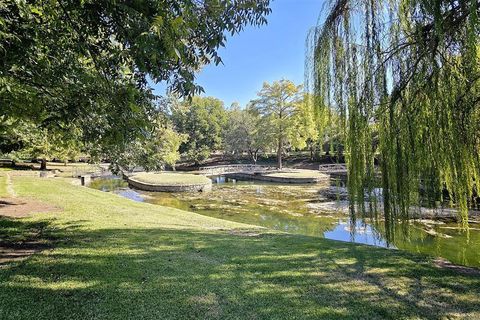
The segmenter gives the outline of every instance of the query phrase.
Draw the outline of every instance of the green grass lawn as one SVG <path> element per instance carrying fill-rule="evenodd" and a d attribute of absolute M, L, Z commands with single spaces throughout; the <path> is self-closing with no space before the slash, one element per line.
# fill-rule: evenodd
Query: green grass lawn
<path fill-rule="evenodd" d="M 61 207 L 63 211 L 37 214 L 29 219 L 0 219 L 0 236 L 4 239 L 16 233 L 32 234 L 52 242 L 53 248 L 41 252 L 22 262 L 9 264 L 0 268 L 0 319 L 9 319 L 423 319 L 480 318 L 480 277 L 437 268 L 426 258 L 397 251 L 307 237 L 283 234 L 164 207 L 134 202 L 115 195 L 72 185 L 59 179 L 44 179 L 14 176 L 14 188 L 19 195 L 36 198 Z"/>
<path fill-rule="evenodd" d="M 132 179 L 141 182 L 158 185 L 178 185 L 201 184 L 207 183 L 210 181 L 207 177 L 200 175 L 189 174 L 183 173 L 174 173 L 166 172 L 158 173 L 144 172 L 133 174 Z"/>

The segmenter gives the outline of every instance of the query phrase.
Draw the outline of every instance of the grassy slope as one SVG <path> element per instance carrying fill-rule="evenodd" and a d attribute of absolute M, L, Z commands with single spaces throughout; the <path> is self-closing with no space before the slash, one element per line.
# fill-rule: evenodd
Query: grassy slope
<path fill-rule="evenodd" d="M 131 177 L 134 179 L 141 182 L 160 185 L 175 185 L 196 184 L 200 184 L 209 182 L 209 179 L 204 176 L 198 175 L 179 173 L 155 173 L 141 172 L 143 173 L 138 173 Z"/>
<path fill-rule="evenodd" d="M 38 214 L 28 220 L 9 221 L 10 226 L 43 223 L 48 234 L 55 235 L 61 239 L 53 250 L 44 251 L 19 264 L 0 269 L 0 319 L 323 319 L 348 318 L 357 319 L 444 318 L 451 317 L 480 318 L 480 280 L 478 276 L 459 275 L 435 268 L 424 258 L 396 251 L 306 237 L 271 233 L 258 229 L 249 232 L 230 229 L 251 227 L 205 217 L 182 211 L 134 202 L 95 190 L 72 186 L 61 181 L 16 177 L 14 181 L 17 193 L 38 198 L 63 207 L 65 212 Z"/>

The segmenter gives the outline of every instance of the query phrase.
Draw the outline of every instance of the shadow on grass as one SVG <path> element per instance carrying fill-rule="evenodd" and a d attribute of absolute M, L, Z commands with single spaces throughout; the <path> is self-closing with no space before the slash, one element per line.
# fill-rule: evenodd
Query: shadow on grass
<path fill-rule="evenodd" d="M 21 265 L 0 271 L 0 312 L 4 319 L 84 319 L 88 318 L 105 319 L 336 319 L 357 318 L 361 319 L 440 318 L 459 316 L 474 318 L 480 316 L 480 278 L 469 275 L 459 275 L 447 270 L 438 269 L 418 256 L 370 247 L 306 237 L 282 235 L 243 236 L 220 232 L 202 232 L 186 230 L 146 229 L 112 229 L 106 230 L 65 232 L 61 234 L 75 234 L 70 241 L 59 244 L 57 248 L 32 257 Z"/>
<path fill-rule="evenodd" d="M 55 228 L 52 224 L 53 220 L 30 221 L 22 219 L 0 216 L 0 268 L 7 267 L 13 263 L 22 261 L 34 254 L 44 250 L 52 248 L 57 245 L 69 241 L 69 235 L 79 227 L 81 222 L 76 222 L 65 225 L 60 229 Z"/>

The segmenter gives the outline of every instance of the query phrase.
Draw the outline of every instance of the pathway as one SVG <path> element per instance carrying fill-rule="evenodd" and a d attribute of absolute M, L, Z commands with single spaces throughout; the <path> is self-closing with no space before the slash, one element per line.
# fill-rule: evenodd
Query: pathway
<path fill-rule="evenodd" d="M 11 177 L 12 176 L 8 173 L 6 173 L 6 179 L 7 189 L 7 193 L 13 198 L 17 197 L 17 195 L 13 187 L 13 183 Z"/>

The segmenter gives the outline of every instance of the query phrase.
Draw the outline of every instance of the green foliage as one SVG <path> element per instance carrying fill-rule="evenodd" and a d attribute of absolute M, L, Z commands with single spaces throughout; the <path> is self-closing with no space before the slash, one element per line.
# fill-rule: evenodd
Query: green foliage
<path fill-rule="evenodd" d="M 69 130 L 56 130 L 53 128 L 44 128 L 38 127 L 35 123 L 28 121 L 17 121 L 13 121 L 4 122 L 4 131 L 7 142 L 12 148 L 8 146 L 1 152 L 16 161 L 22 159 L 42 159 L 42 169 L 46 169 L 46 160 L 51 160 L 56 159 L 66 162 L 70 160 L 75 161 L 78 157 L 83 149 L 83 145 L 80 139 L 81 133 L 79 129 L 73 126 L 70 127 Z"/>
<path fill-rule="evenodd" d="M 219 149 L 222 145 L 222 132 L 227 120 L 223 102 L 215 98 L 209 97 L 200 97 L 196 96 L 190 101 L 186 100 L 181 102 L 173 99 L 171 104 L 172 114 L 172 119 L 176 130 L 181 133 L 188 135 L 188 139 L 181 144 L 180 148 L 180 152 L 188 158 L 198 164 L 209 157 L 212 152 Z"/>
<path fill-rule="evenodd" d="M 150 129 L 150 120 L 155 112 L 154 98 L 149 83 L 168 82 L 170 90 L 181 95 L 190 95 L 201 90 L 194 82 L 194 75 L 204 64 L 221 62 L 217 49 L 225 45 L 226 33 L 237 34 L 248 24 L 259 25 L 266 23 L 265 15 L 269 13 L 269 0 L 215 1 L 176 0 L 130 1 L 97 0 L 25 1 L 7 0 L 0 3 L 0 54 L 2 58 L 0 65 L 0 118 L 21 119 L 34 122 L 39 127 L 45 128 L 58 127 L 63 128 L 73 124 L 79 127 L 89 150 L 94 156 L 109 155 L 121 154 L 129 144 Z"/>
<path fill-rule="evenodd" d="M 331 155 L 335 155 L 340 158 L 343 154 L 344 144 L 344 139 L 342 127 L 341 123 L 342 119 L 333 109 L 325 108 L 321 110 L 314 110 L 317 111 L 315 116 L 317 124 L 318 136 L 316 141 L 319 149 L 319 151 L 324 151 Z M 311 106 L 315 108 L 315 104 L 311 103 Z"/>
<path fill-rule="evenodd" d="M 480 3 L 476 1 L 376 0 L 338 0 L 332 2 L 331 10 L 325 18 L 323 25 L 313 30 L 309 37 L 310 59 L 307 64 L 311 73 L 307 80 L 307 87 L 314 93 L 316 106 L 320 109 L 332 108 L 339 114 L 344 133 L 349 174 L 349 190 L 351 200 L 363 208 L 365 193 L 372 193 L 374 178 L 374 158 L 378 157 L 382 174 L 386 222 L 401 217 L 407 219 L 411 205 L 419 203 L 419 190 L 426 190 L 431 203 L 442 199 L 442 189 L 446 188 L 454 205 L 459 209 L 461 222 L 466 228 L 469 202 L 480 178 L 480 64 L 479 21 Z"/>
<path fill-rule="evenodd" d="M 114 171 L 125 170 L 130 171 L 137 167 L 141 167 L 147 171 L 153 171 L 164 170 L 166 166 L 170 166 L 174 169 L 176 162 L 180 159 L 179 146 L 187 140 L 187 135 L 178 133 L 172 128 L 172 124 L 163 112 L 158 111 L 157 116 L 152 119 L 152 129 L 143 134 L 127 145 L 121 154 L 114 163 L 113 167 Z"/>
<path fill-rule="evenodd" d="M 282 156 L 286 144 L 290 144 L 291 148 L 304 148 L 310 130 L 303 126 L 303 124 L 307 125 L 312 123 L 305 117 L 308 110 L 302 107 L 303 99 L 301 91 L 301 87 L 288 80 L 281 80 L 271 83 L 273 84 L 264 83 L 262 89 L 258 94 L 258 98 L 251 102 L 251 107 L 262 117 L 262 121 L 265 121 L 265 134 L 270 134 L 274 137 L 277 148 L 277 153 L 278 167 L 282 169 Z"/>
<path fill-rule="evenodd" d="M 292 146 L 295 146 L 296 149 L 303 149 L 310 143 L 315 143 L 319 139 L 320 129 L 324 127 L 318 120 L 315 116 L 315 111 L 313 105 L 307 102 L 308 96 L 304 96 L 303 100 L 297 107 L 297 109 L 293 117 L 294 124 L 293 127 L 296 128 L 295 132 L 292 136 Z"/>
<path fill-rule="evenodd" d="M 170 166 L 174 168 L 176 163 L 180 158 L 179 148 L 182 143 L 186 142 L 187 138 L 186 134 L 180 134 L 175 131 L 170 127 L 167 127 L 157 133 L 157 138 L 155 146 L 156 152 L 153 156 L 153 159 L 157 158 L 159 162 L 163 161 L 165 164 Z"/>
<path fill-rule="evenodd" d="M 250 109 L 245 109 L 235 108 L 227 112 L 227 121 L 223 135 L 224 149 L 225 151 L 234 155 L 241 155 L 246 152 L 254 163 L 256 163 L 260 154 L 271 150 L 274 143 L 273 137 L 269 135 L 265 127 L 265 121 L 262 120 L 259 114 Z"/>

